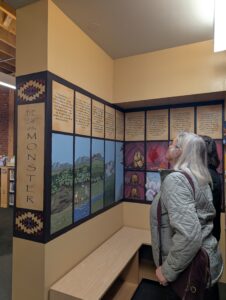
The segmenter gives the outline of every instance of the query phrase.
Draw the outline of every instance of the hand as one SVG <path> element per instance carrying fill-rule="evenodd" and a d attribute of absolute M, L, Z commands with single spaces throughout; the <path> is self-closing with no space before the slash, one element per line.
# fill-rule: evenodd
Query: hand
<path fill-rule="evenodd" d="M 158 280 L 161 285 L 165 286 L 167 285 L 167 281 L 163 274 L 162 275 L 162 270 L 160 265 L 156 270 L 156 276 Z"/>

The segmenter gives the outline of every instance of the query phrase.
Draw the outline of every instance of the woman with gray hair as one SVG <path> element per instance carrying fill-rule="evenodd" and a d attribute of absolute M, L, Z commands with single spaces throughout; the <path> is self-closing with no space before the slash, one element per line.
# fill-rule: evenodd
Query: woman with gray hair
<path fill-rule="evenodd" d="M 156 272 L 156 276 L 161 285 L 165 285 L 176 280 L 180 273 L 187 268 L 201 247 L 205 249 L 209 256 L 210 263 L 211 287 L 218 281 L 223 271 L 223 263 L 216 239 L 212 236 L 213 220 L 215 213 L 212 201 L 212 195 L 210 187 L 212 180 L 207 167 L 207 160 L 205 143 L 202 138 L 195 134 L 191 133 L 182 133 L 177 136 L 169 147 L 167 154 L 167 158 L 174 163 L 174 172 L 167 175 L 162 184 L 160 192 L 153 201 L 151 208 L 151 220 L 152 248 L 154 260 L 157 267 Z M 160 244 L 157 210 L 160 199 L 161 211 L 161 247 Z M 177 295 L 168 286 L 167 295 L 168 299 L 179 299 Z M 192 180 L 194 187 L 194 192 L 191 184 L 188 179 L 182 172 L 185 172 Z M 159 265 L 160 246 L 161 252 L 162 264 Z"/>

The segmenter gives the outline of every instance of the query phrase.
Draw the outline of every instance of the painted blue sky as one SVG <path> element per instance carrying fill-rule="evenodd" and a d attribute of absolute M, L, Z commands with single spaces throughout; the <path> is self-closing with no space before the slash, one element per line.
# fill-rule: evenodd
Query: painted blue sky
<path fill-rule="evenodd" d="M 123 143 L 121 142 L 116 142 L 116 165 L 119 164 L 117 165 L 122 165 L 123 163 L 123 151 L 122 146 L 123 148 Z"/>
<path fill-rule="evenodd" d="M 115 159 L 115 142 L 111 141 L 105 141 L 105 163 L 107 163 L 111 161 L 114 161 Z"/>
<path fill-rule="evenodd" d="M 92 141 L 92 157 L 95 153 L 96 154 L 100 153 L 102 156 L 103 158 L 104 156 L 104 140 L 94 139 Z"/>
<path fill-rule="evenodd" d="M 68 163 L 72 164 L 73 162 L 73 137 L 71 136 L 60 134 L 54 134 L 56 133 L 52 134 L 52 163 L 58 162 L 63 163 Z"/>
<path fill-rule="evenodd" d="M 160 182 L 161 178 L 160 180 L 160 173 L 156 172 L 147 172 L 146 175 L 149 180 L 153 182 Z"/>
<path fill-rule="evenodd" d="M 123 164 L 120 162 L 123 162 L 123 151 L 121 151 L 123 145 L 124 144 L 120 142 L 116 142 L 116 168 L 115 185 L 115 195 L 116 201 L 121 200 L 123 196 L 123 180 L 124 182 L 123 173 Z"/>
<path fill-rule="evenodd" d="M 75 137 L 75 161 L 80 157 L 90 157 L 90 138 L 80 137 Z"/>

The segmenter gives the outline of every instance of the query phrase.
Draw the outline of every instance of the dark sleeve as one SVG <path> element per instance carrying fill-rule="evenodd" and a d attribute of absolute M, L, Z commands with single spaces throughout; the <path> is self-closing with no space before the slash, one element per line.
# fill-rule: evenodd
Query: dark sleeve
<path fill-rule="evenodd" d="M 221 229 L 220 219 L 222 194 L 222 185 L 220 176 L 217 172 L 216 170 L 211 169 L 209 170 L 212 178 L 213 184 L 212 195 L 213 193 L 213 204 L 215 208 L 216 212 L 216 215 L 213 221 L 213 229 L 212 233 L 216 238 L 219 242 L 220 239 Z"/>

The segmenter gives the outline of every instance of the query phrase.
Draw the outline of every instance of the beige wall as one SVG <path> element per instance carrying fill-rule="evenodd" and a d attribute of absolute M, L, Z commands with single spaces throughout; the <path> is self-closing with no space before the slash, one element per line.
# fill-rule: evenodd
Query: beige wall
<path fill-rule="evenodd" d="M 114 63 L 112 59 L 98 46 L 77 26 L 51 1 L 49 1 L 48 28 L 48 70 L 61 77 L 106 100 L 111 102 L 113 98 L 113 71 Z"/>
<path fill-rule="evenodd" d="M 114 103 L 160 98 L 180 96 L 213 92 L 226 90 L 226 56 L 225 52 L 217 53 L 213 53 L 213 41 L 204 41 L 206 42 L 197 43 L 179 47 L 144 54 L 115 60 L 114 64 Z"/>
<path fill-rule="evenodd" d="M 143 204 L 127 202 L 124 202 L 123 205 L 123 222 L 124 226 L 128 226 L 143 229 L 149 229 L 150 227 L 149 223 L 150 209 L 150 205 L 148 204 Z"/>
<path fill-rule="evenodd" d="M 42 244 L 13 237 L 13 300 L 25 300 L 29 299 L 36 300 L 47 300 L 50 286 L 67 272 L 80 261 L 95 249 L 108 238 L 123 226 L 123 219 L 122 204 L 119 204 L 111 209 L 84 223 L 46 244 Z"/>
<path fill-rule="evenodd" d="M 42 244 L 13 237 L 13 258 L 12 265 L 13 263 L 12 278 L 12 299 L 19 300 L 44 300 L 43 294 L 44 296 L 43 287 L 45 278 L 44 277 L 45 251 L 44 253 L 45 248 L 44 244 Z"/>
<path fill-rule="evenodd" d="M 84 223 L 74 229 L 46 244 L 45 247 L 45 296 L 46 296 L 51 285 L 61 277 L 80 261 L 95 249 L 102 243 L 123 226 L 123 219 L 122 204 L 119 204 L 111 209 Z"/>
<path fill-rule="evenodd" d="M 40 1 L 17 10 L 17 25 L 16 48 L 16 76 L 26 75 L 26 74 L 43 71 L 47 70 L 47 36 L 48 12 L 47 8 L 48 2 L 47 0 L 40 0 Z"/>
<path fill-rule="evenodd" d="M 113 98 L 113 81 L 114 63 L 112 59 L 98 46 L 76 25 L 50 0 L 42 0 L 17 10 L 17 41 L 16 46 L 17 50 L 16 55 L 16 75 L 18 76 L 36 72 L 49 70 L 59 76 L 99 97 L 111 102 Z"/>
<path fill-rule="evenodd" d="M 213 53 L 213 41 L 207 41 L 130 57 L 119 59 L 114 61 L 70 20 L 51 0 L 41 0 L 37 2 L 17 10 L 17 36 L 16 71 L 18 76 L 40 71 L 48 70 L 108 101 L 122 102 L 161 98 L 213 92 L 226 90 L 226 67 L 225 52 Z"/>

